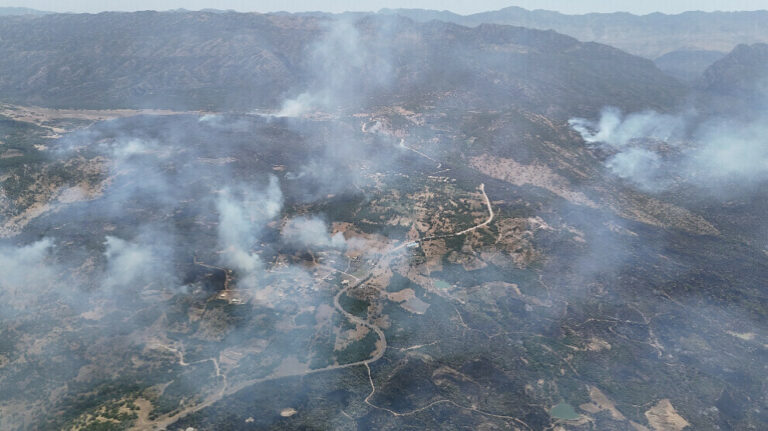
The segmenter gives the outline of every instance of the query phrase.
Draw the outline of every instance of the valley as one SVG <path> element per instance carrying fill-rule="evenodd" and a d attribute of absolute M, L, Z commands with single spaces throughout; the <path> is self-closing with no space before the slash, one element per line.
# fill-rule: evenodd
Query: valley
<path fill-rule="evenodd" d="M 698 81 L 679 80 L 646 58 L 555 32 L 475 20 L 481 16 L 426 21 L 430 13 L 272 14 L 182 10 L 0 16 L 0 261 L 0 428 L 25 430 L 416 429 L 465 430 L 756 430 L 768 423 L 765 372 L 768 366 L 766 182 L 762 75 L 763 45 L 740 46 L 709 64 Z"/>

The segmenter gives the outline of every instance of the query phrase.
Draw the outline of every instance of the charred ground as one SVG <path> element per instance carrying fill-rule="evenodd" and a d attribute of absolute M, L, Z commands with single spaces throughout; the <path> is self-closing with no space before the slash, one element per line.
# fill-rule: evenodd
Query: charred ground
<path fill-rule="evenodd" d="M 8 104 L 0 126 L 2 153 L 3 270 L 0 345 L 0 426 L 24 429 L 401 429 L 409 426 L 434 429 L 758 429 L 765 424 L 766 309 L 764 289 L 768 276 L 758 192 L 739 194 L 729 206 L 687 194 L 684 186 L 661 193 L 643 192 L 604 171 L 605 154 L 586 145 L 566 122 L 572 115 L 594 115 L 604 105 L 672 110 L 689 91 L 645 61 L 605 46 L 581 43 L 559 34 L 501 26 L 462 27 L 438 22 L 419 24 L 400 18 L 367 17 L 353 24 L 360 45 L 390 59 L 387 79 L 360 79 L 373 71 L 364 62 L 346 72 L 360 97 L 351 98 L 301 65 L 313 66 L 311 40 L 324 29 L 321 18 L 201 13 L 145 13 L 2 18 L 4 46 L 24 58 L 54 43 L 63 54 L 76 42 L 84 64 L 136 65 L 134 55 L 148 62 L 145 68 L 100 66 L 77 85 L 50 85 L 71 58 L 41 56 L 48 70 L 18 60 L 15 67 L 32 67 L 50 80 L 31 81 L 8 100 L 70 107 L 207 109 L 224 112 L 54 111 Z M 306 91 L 316 104 L 294 118 L 251 112 L 251 108 L 281 109 L 278 101 Z M 188 38 L 146 38 L 138 24 L 199 37 L 198 43 L 180 47 Z M 105 33 L 85 41 L 57 37 L 76 25 L 87 25 Z M 312 231 L 310 239 L 288 235 L 292 222 Z M 203 71 L 252 71 L 233 80 Z M 197 53 L 162 62 L 169 51 Z M 160 88 L 183 97 L 148 97 Z M 233 26 L 231 39 L 218 39 L 224 25 Z M 111 46 L 118 56 L 96 55 Z M 346 55 L 347 45 L 328 44 Z M 182 78 L 194 75 L 199 87 Z"/>

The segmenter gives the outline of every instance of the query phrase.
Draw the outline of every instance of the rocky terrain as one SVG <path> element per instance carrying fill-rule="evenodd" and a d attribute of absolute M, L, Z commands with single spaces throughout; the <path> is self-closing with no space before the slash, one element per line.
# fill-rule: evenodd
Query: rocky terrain
<path fill-rule="evenodd" d="M 546 31 L 477 21 L 470 26 L 391 15 L 254 14 L 176 11 L 0 17 L 0 398 L 0 429 L 142 430 L 307 429 L 717 430 L 754 430 L 766 427 L 768 227 L 765 223 L 766 146 L 763 132 L 762 45 L 740 45 L 687 85 L 661 71 L 650 61 L 612 47 Z M 615 19 L 637 40 L 632 24 Z M 661 51 L 678 49 L 673 39 Z"/>

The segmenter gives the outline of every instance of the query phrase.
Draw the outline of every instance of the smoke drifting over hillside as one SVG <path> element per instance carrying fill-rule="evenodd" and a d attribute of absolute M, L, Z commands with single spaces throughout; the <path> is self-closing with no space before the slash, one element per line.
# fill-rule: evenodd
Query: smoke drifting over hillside
<path fill-rule="evenodd" d="M 371 46 L 362 36 L 354 21 L 350 19 L 338 19 L 325 23 L 322 38 L 308 48 L 309 54 L 306 61 L 310 76 L 307 88 L 296 96 L 284 101 L 276 117 L 296 117 L 316 110 L 333 111 L 341 107 L 357 104 L 365 100 L 365 93 L 388 83 L 391 79 L 392 69 L 387 54 Z"/>
<path fill-rule="evenodd" d="M 40 298 L 48 295 L 59 279 L 59 268 L 52 259 L 53 239 L 45 238 L 36 242 L 19 247 L 7 244 L 0 244 L 0 308 L 0 319 L 5 319 L 39 309 Z"/>
<path fill-rule="evenodd" d="M 154 288 L 168 288 L 173 289 L 175 285 L 175 278 L 172 274 L 172 267 L 164 267 L 162 262 L 168 262 L 172 255 L 165 241 L 158 241 L 161 237 L 152 232 L 152 237 L 141 236 L 130 242 L 117 237 L 106 235 L 105 240 L 106 249 L 104 255 L 107 262 L 101 287 L 118 295 L 127 295 L 135 293 L 134 289 L 149 285 Z"/>
<path fill-rule="evenodd" d="M 734 186 L 752 186 L 768 179 L 768 128 L 765 115 L 749 120 L 733 118 L 703 117 L 690 113 L 671 115 L 649 111 L 624 115 L 617 108 L 605 108 L 597 120 L 574 118 L 568 121 L 572 128 L 580 133 L 585 142 L 608 153 L 605 165 L 611 173 L 632 183 L 645 191 L 661 191 L 677 185 L 691 185 L 704 189 L 715 189 Z"/>
<path fill-rule="evenodd" d="M 663 114 L 652 111 L 646 111 L 624 115 L 617 107 L 607 107 L 602 110 L 600 117 L 596 122 L 581 118 L 574 118 L 569 121 L 570 125 L 581 134 L 583 139 L 589 143 L 606 145 L 613 149 L 621 149 L 631 145 L 634 140 L 641 139 L 667 140 L 681 137 L 684 132 L 685 119 L 681 117 Z"/>
<path fill-rule="evenodd" d="M 339 232 L 333 235 L 329 234 L 327 225 L 325 221 L 316 217 L 296 217 L 289 220 L 282 229 L 282 236 L 286 242 L 295 246 L 315 248 L 324 248 L 343 249 L 347 246 L 343 233 Z"/>
<path fill-rule="evenodd" d="M 278 179 L 274 176 L 270 176 L 268 185 L 263 191 L 253 190 L 253 186 L 240 186 L 239 190 L 233 191 L 228 188 L 221 192 L 216 202 L 219 219 L 217 228 L 219 245 L 223 251 L 221 258 L 222 264 L 237 271 L 241 275 L 240 283 L 243 288 L 255 288 L 264 268 L 261 258 L 252 251 L 261 230 L 267 222 L 277 216 L 282 208 L 282 193 L 279 187 Z"/>
<path fill-rule="evenodd" d="M 50 158 L 22 163 L 13 171 L 0 170 L 0 193 L 31 210 L 0 244 L 0 428 L 80 429 L 152 423 L 155 429 L 405 429 L 651 429 L 647 408 L 668 406 L 654 417 L 680 418 L 698 429 L 753 429 L 764 406 L 765 291 L 768 269 L 762 250 L 742 238 L 750 215 L 763 224 L 764 216 L 749 198 L 706 212 L 686 199 L 726 185 L 755 185 L 768 178 L 767 128 L 760 121 L 705 117 L 695 112 L 661 113 L 684 89 L 645 61 L 605 46 L 584 43 L 555 33 L 486 24 L 471 28 L 435 21 L 421 25 L 400 17 L 362 16 L 358 19 L 203 12 L 146 13 L 105 15 L 103 43 L 74 39 L 89 50 L 76 69 L 55 61 L 51 70 L 136 70 L 142 79 L 121 84 L 174 106 L 206 112 L 151 113 L 101 121 L 119 111 L 77 113 L 74 120 L 53 109 L 1 110 L 41 125 Z M 31 32 L 44 41 L 22 45 L 45 58 L 55 36 L 103 17 L 60 16 L 63 23 Z M 627 113 L 607 107 L 598 118 L 563 120 L 608 104 L 641 111 Z M 566 422 L 551 412 L 554 402 L 572 406 L 580 419 Z M 264 97 L 247 83 L 257 79 L 276 96 Z M 20 34 L 23 24 L 13 24 L 2 39 Z M 0 168 L 21 159 L 0 153 Z M 90 94 L 68 86 L 83 104 Z M 231 105 L 233 96 L 254 102 Z"/>
<path fill-rule="evenodd" d="M 301 357 L 300 370 L 312 360 L 316 331 L 304 326 L 294 329 L 297 309 L 311 316 L 321 304 L 329 314 L 319 325 L 327 333 L 338 315 L 326 295 L 333 285 L 287 255 L 275 266 L 276 249 L 320 250 L 339 256 L 351 246 L 341 233 L 330 235 L 328 223 L 318 215 L 289 218 L 280 234 L 279 225 L 287 200 L 311 202 L 352 186 L 347 183 L 359 173 L 348 168 L 340 170 L 366 149 L 351 150 L 358 142 L 352 128 L 343 124 L 325 129 L 323 123 L 273 119 L 250 115 L 216 116 L 179 115 L 162 118 L 138 117 L 102 122 L 60 138 L 56 159 L 91 157 L 101 193 L 39 217 L 48 234 L 42 240 L 4 239 L 0 243 L 0 319 L 34 320 L 40 327 L 55 328 L 65 323 L 78 330 L 78 342 L 95 348 L 71 353 L 63 340 L 51 339 L 42 353 L 32 355 L 35 361 L 47 360 L 55 352 L 78 357 L 73 362 L 58 365 L 55 372 L 72 378 L 86 362 L 105 370 L 134 370 L 131 358 L 175 369 L 180 360 L 168 348 L 204 359 L 207 368 L 197 364 L 205 378 L 188 378 L 185 365 L 170 380 L 145 371 L 126 371 L 126 378 L 147 386 L 160 381 L 182 383 L 185 396 L 217 395 L 223 386 L 212 365 L 223 351 L 260 352 L 268 342 L 267 357 L 277 367 L 286 357 Z M 229 372 L 233 382 L 252 378 L 246 367 L 235 370 L 223 360 L 219 366 Z M 96 388 L 110 378 L 95 374 L 82 377 L 83 385 Z M 44 373 L 46 391 L 57 384 L 52 370 Z M 30 371 L 16 365 L 7 375 L 16 376 Z M 306 177 L 291 179 L 290 173 L 304 168 Z M 277 336 L 291 339 L 290 343 L 268 341 Z M 292 145 L 308 151 L 285 151 Z M 165 339 L 167 332 L 174 332 L 173 339 Z"/>
<path fill-rule="evenodd" d="M 0 271 L 2 271 L 3 277 L 0 281 L 0 285 L 3 289 L 18 288 L 22 288 L 29 285 L 40 285 L 51 280 L 52 272 L 50 267 L 45 262 L 50 253 L 50 250 L 53 246 L 53 242 L 50 238 L 46 238 L 31 244 L 17 248 L 4 245 L 0 250 Z"/>

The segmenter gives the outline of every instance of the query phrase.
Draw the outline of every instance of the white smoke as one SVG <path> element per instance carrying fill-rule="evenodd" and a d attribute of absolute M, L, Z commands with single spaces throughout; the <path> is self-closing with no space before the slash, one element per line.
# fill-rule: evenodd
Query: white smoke
<path fill-rule="evenodd" d="M 329 230 L 325 221 L 316 217 L 307 217 L 301 216 L 290 219 L 285 225 L 282 230 L 282 235 L 285 242 L 292 245 L 313 248 L 324 248 L 343 249 L 347 247 L 347 243 L 342 232 L 330 235 Z"/>
<path fill-rule="evenodd" d="M 224 265 L 237 271 L 240 277 L 240 286 L 247 288 L 256 287 L 259 273 L 263 268 L 263 263 L 260 257 L 252 250 L 261 230 L 269 221 L 279 214 L 282 208 L 283 198 L 279 185 L 278 180 L 275 176 L 270 176 L 269 183 L 264 191 L 256 191 L 248 187 L 241 186 L 237 189 L 226 189 L 221 193 L 216 202 L 217 210 L 219 214 L 218 235 L 219 244 L 223 251 L 221 258 Z"/>
<path fill-rule="evenodd" d="M 138 234 L 130 239 L 124 239 L 116 236 L 106 235 L 105 240 L 105 265 L 101 278 L 102 294 L 108 296 L 131 295 L 140 290 L 145 289 L 165 291 L 174 291 L 179 288 L 178 277 L 175 271 L 174 260 L 174 240 L 167 228 L 151 225 L 141 226 Z"/>
<path fill-rule="evenodd" d="M 684 117 L 661 114 L 654 111 L 644 111 L 623 116 L 621 111 L 614 107 L 607 107 L 602 110 L 599 120 L 593 121 L 581 118 L 572 118 L 568 123 L 579 133 L 586 142 L 596 144 L 606 145 L 616 149 L 623 148 L 631 144 L 636 139 L 650 139 L 667 141 L 681 136 L 684 131 L 686 122 Z"/>
<path fill-rule="evenodd" d="M 682 166 L 683 170 L 692 178 L 699 182 L 720 183 L 733 181 L 742 184 L 754 183 L 768 180 L 768 124 L 764 116 L 760 120 L 744 123 L 739 122 L 719 121 L 708 123 L 699 128 L 696 138 L 696 148 L 689 153 Z"/>
<path fill-rule="evenodd" d="M 319 109 L 331 110 L 346 102 L 351 102 L 360 97 L 361 89 L 367 85 L 379 86 L 384 84 L 390 79 L 392 70 L 385 54 L 366 43 L 352 20 L 342 18 L 331 22 L 320 40 L 311 47 L 307 65 L 313 76 L 308 89 L 297 96 L 284 101 L 280 110 L 275 116 L 280 117 L 297 117 Z"/>
<path fill-rule="evenodd" d="M 152 247 L 144 244 L 130 242 L 117 237 L 109 236 L 105 237 L 106 250 L 104 254 L 107 260 L 107 265 L 104 282 L 103 284 L 105 288 L 121 288 L 132 287 L 138 283 L 147 281 L 145 275 L 149 273 L 150 268 L 154 267 L 158 259 L 158 257 Z"/>
<path fill-rule="evenodd" d="M 647 190 L 656 188 L 663 182 L 659 178 L 659 171 L 661 167 L 661 160 L 658 154 L 650 150 L 643 148 L 631 147 L 612 156 L 605 163 L 607 168 L 615 175 L 624 179 L 628 179 L 632 181 L 642 188 Z"/>
<path fill-rule="evenodd" d="M 570 119 L 569 123 L 587 143 L 612 153 L 604 163 L 611 173 L 630 182 L 645 191 L 658 191 L 675 184 L 688 184 L 709 189 L 729 185 L 746 185 L 768 180 L 768 127 L 763 117 L 758 120 L 746 121 L 737 121 L 721 119 L 699 119 L 689 113 L 675 116 L 648 111 L 623 116 L 617 108 L 605 108 L 596 122 L 581 118 Z"/>
<path fill-rule="evenodd" d="M 69 294 L 61 289 L 62 268 L 54 262 L 53 256 L 54 246 L 53 240 L 46 238 L 24 246 L 0 245 L 0 319 L 16 315 L 20 313 L 38 313 L 40 309 L 49 306 L 50 297 L 64 298 Z"/>
<path fill-rule="evenodd" d="M 198 118 L 198 122 L 212 128 L 234 132 L 246 132 L 249 127 L 249 123 L 247 120 L 240 118 L 231 118 L 221 114 L 204 114 Z"/>
<path fill-rule="evenodd" d="M 284 101 L 280 110 L 274 115 L 277 117 L 298 117 L 308 113 L 322 105 L 322 101 L 318 96 L 318 95 L 305 92 L 292 99 L 288 99 Z"/>
<path fill-rule="evenodd" d="M 55 279 L 55 272 L 52 265 L 47 262 L 53 247 L 53 242 L 49 237 L 28 245 L 19 247 L 5 246 L 0 247 L 0 289 L 22 288 L 32 290 L 48 287 Z"/>
<path fill-rule="evenodd" d="M 153 142 L 148 142 L 140 139 L 133 138 L 125 140 L 118 140 L 113 146 L 113 160 L 118 163 L 122 164 L 129 158 L 136 155 L 147 154 L 156 150 L 157 144 Z"/>

